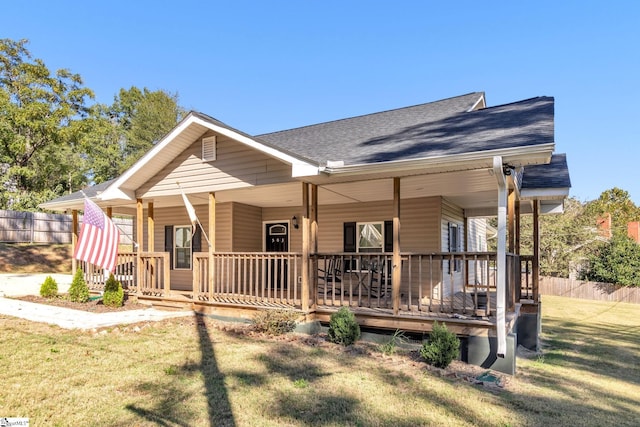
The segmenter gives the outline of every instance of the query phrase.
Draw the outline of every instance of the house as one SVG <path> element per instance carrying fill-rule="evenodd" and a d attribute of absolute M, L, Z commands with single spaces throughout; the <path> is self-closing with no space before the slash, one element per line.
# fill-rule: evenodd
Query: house
<path fill-rule="evenodd" d="M 444 322 L 464 340 L 463 360 L 513 374 L 517 344 L 536 347 L 540 320 L 537 244 L 533 256 L 519 256 L 519 216 L 532 214 L 536 225 L 540 214 L 561 212 L 571 184 L 565 155 L 554 153 L 554 98 L 540 97 L 488 108 L 482 91 L 438 101 L 257 136 L 250 135 L 201 113 L 192 112 L 119 178 L 84 191 L 109 214 L 128 214 L 135 217 L 136 252 L 119 254 L 117 274 L 142 302 L 187 305 L 198 311 L 233 317 L 249 317 L 258 308 L 293 308 L 308 322 L 326 322 L 340 306 L 349 305 L 363 327 L 428 335 L 434 321 Z M 83 208 L 83 194 L 73 193 L 42 204 L 41 208 L 76 213 Z M 484 241 L 486 216 L 498 216 L 497 251 L 488 253 Z M 194 207 L 201 225 L 194 235 L 181 192 Z M 81 265 L 90 281 L 102 275 L 92 265 Z M 539 240 L 538 226 L 532 238 Z"/>

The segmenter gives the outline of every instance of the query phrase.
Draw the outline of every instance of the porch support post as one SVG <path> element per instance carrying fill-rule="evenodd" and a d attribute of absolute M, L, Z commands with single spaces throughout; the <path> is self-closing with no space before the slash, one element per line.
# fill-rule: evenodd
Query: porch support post
<path fill-rule="evenodd" d="M 73 208 L 72 213 L 72 237 L 71 235 L 72 241 L 72 246 L 71 250 L 72 256 L 72 274 L 75 275 L 77 268 L 77 260 L 73 257 L 78 241 L 78 210 Z"/>
<path fill-rule="evenodd" d="M 141 254 L 144 250 L 143 245 L 143 228 L 144 224 L 143 211 L 143 203 L 142 199 L 136 199 L 136 239 L 137 245 L 136 258 L 137 272 L 136 270 L 137 280 L 136 278 L 137 284 L 138 293 L 140 293 L 143 286 L 143 268 L 141 258 Z"/>
<path fill-rule="evenodd" d="M 310 219 L 311 236 L 310 237 L 310 251 L 311 255 L 316 255 L 318 250 L 318 186 L 315 184 L 310 184 L 311 192 Z M 311 283 L 310 284 L 310 291 L 312 296 L 311 301 L 311 306 L 314 310 L 317 306 L 318 286 L 318 277 L 317 273 L 318 269 L 318 259 L 314 256 L 311 261 L 310 272 Z"/>
<path fill-rule="evenodd" d="M 511 190 L 508 195 L 508 205 L 507 209 L 508 219 L 508 230 L 507 234 L 508 240 L 508 253 L 514 253 L 515 251 L 515 191 Z"/>
<path fill-rule="evenodd" d="M 539 221 L 539 201 L 534 199 L 533 204 L 533 250 L 532 273 L 532 287 L 534 304 L 539 302 L 539 248 L 540 244 Z"/>
<path fill-rule="evenodd" d="M 153 202 L 148 202 L 148 209 L 147 228 L 148 240 L 147 247 L 150 252 L 155 252 L 154 235 L 154 227 L 155 223 L 154 216 L 154 206 Z"/>
<path fill-rule="evenodd" d="M 514 205 L 515 227 L 515 246 L 514 253 L 520 256 L 521 244 L 521 216 L 520 207 L 521 209 L 520 201 L 516 201 Z"/>
<path fill-rule="evenodd" d="M 399 314 L 400 302 L 401 269 L 400 242 L 400 177 L 394 177 L 393 182 L 394 189 L 393 218 L 393 236 L 392 277 L 392 288 L 393 310 L 394 315 Z"/>
<path fill-rule="evenodd" d="M 310 270 L 309 266 L 310 242 L 309 204 L 309 186 L 305 181 L 302 184 L 302 266 L 301 264 L 302 272 L 301 309 L 306 314 L 309 310 L 309 282 Z"/>
<path fill-rule="evenodd" d="M 209 241 L 210 245 L 208 249 L 208 288 L 210 301 L 213 297 L 214 271 L 213 253 L 216 251 L 216 197 L 214 192 L 210 192 L 208 199 L 208 225 Z"/>
<path fill-rule="evenodd" d="M 497 352 L 497 357 L 504 357 L 507 349 L 506 338 L 506 315 L 505 311 L 506 299 L 506 254 L 507 208 L 508 200 L 506 178 L 504 174 L 501 155 L 493 157 L 493 169 L 498 185 L 498 214 L 497 221 L 498 225 L 497 242 L 497 264 L 496 279 L 497 283 L 496 319 L 496 329 L 498 345 Z"/>

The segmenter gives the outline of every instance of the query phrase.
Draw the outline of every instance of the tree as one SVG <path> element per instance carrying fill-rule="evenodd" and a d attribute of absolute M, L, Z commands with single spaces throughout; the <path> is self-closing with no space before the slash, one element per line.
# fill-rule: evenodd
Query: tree
<path fill-rule="evenodd" d="M 41 59 L 34 59 L 26 48 L 27 40 L 14 41 L 9 39 L 0 39 L 0 208 L 34 210 L 40 202 L 71 189 L 72 185 L 84 179 L 84 170 L 76 164 L 80 156 L 71 140 L 75 122 L 86 116 L 88 111 L 85 102 L 93 97 L 93 91 L 84 87 L 80 76 L 62 68 L 52 74 Z"/>
<path fill-rule="evenodd" d="M 126 170 L 176 125 L 183 115 L 183 110 L 178 104 L 178 96 L 161 90 L 151 91 L 146 88 L 141 90 L 132 86 L 129 90 L 121 89 L 112 106 L 100 105 L 94 106 L 86 124 L 93 131 L 83 133 L 83 145 L 91 166 L 91 178 L 93 182 L 98 183 L 114 178 Z"/>
<path fill-rule="evenodd" d="M 615 187 L 601 193 L 598 199 L 588 203 L 585 209 L 586 216 L 590 217 L 595 226 L 597 218 L 607 214 L 611 214 L 612 224 L 612 230 L 613 234 L 626 235 L 627 231 L 627 223 L 640 220 L 640 209 L 631 200 L 628 192 L 619 188 Z"/>
<path fill-rule="evenodd" d="M 589 258 L 589 263 L 587 269 L 584 274 L 584 279 L 593 281 L 617 284 L 627 286 L 640 286 L 640 245 L 630 238 L 624 235 L 617 234 L 607 242 L 601 245 L 599 249 Z"/>

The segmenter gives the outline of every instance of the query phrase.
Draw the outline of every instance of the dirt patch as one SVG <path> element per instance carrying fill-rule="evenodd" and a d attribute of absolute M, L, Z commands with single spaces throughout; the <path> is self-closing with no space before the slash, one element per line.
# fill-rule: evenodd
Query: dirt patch
<path fill-rule="evenodd" d="M 0 243 L 0 272 L 11 273 L 71 273 L 71 264 L 72 256 L 70 244 L 54 244 L 50 245 L 42 244 L 16 244 Z"/>
<path fill-rule="evenodd" d="M 125 299 L 123 307 L 114 307 L 106 306 L 103 304 L 101 299 L 84 303 L 69 301 L 65 295 L 54 298 L 46 298 L 39 296 L 28 295 L 14 298 L 20 300 L 34 303 L 50 305 L 72 309 L 98 313 L 125 311 L 130 310 L 147 309 L 151 306 L 143 304 L 137 302 L 135 298 Z"/>

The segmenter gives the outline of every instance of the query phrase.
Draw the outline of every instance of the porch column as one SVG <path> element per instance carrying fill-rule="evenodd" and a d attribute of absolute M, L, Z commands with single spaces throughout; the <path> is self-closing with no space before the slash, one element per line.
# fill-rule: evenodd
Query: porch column
<path fill-rule="evenodd" d="M 506 251 L 507 213 L 507 184 L 503 169 L 502 158 L 496 155 L 493 159 L 493 169 L 498 185 L 498 195 L 497 224 L 498 228 L 497 239 L 497 259 L 496 284 L 497 288 L 496 295 L 496 330 L 498 346 L 496 353 L 498 357 L 504 357 L 507 349 L 506 340 L 506 314 L 505 310 L 506 300 Z"/>
<path fill-rule="evenodd" d="M 136 270 L 137 280 L 137 288 L 139 293 L 142 288 L 143 274 L 143 269 L 141 257 L 141 253 L 144 251 L 143 244 L 143 223 L 144 225 L 143 216 L 143 203 L 142 199 L 136 199 L 136 241 L 137 245 L 136 258 L 137 272 Z"/>
<path fill-rule="evenodd" d="M 393 182 L 394 188 L 393 221 L 393 241 L 392 272 L 392 288 L 393 310 L 395 316 L 399 313 L 400 303 L 401 268 L 400 243 L 400 178 L 394 177 Z"/>
<path fill-rule="evenodd" d="M 77 260 L 73 257 L 78 241 L 78 210 L 74 209 L 72 211 L 72 237 L 71 235 L 72 241 L 72 246 L 71 250 L 72 254 L 72 274 L 75 275 L 77 268 Z"/>
<path fill-rule="evenodd" d="M 154 206 L 153 202 L 148 202 L 148 208 L 147 231 L 148 236 L 147 245 L 148 249 L 151 253 L 155 251 L 154 236 L 154 228 L 155 223 L 154 218 Z"/>
<path fill-rule="evenodd" d="M 515 248 L 514 253 L 520 256 L 521 244 L 521 214 L 520 209 L 521 207 L 519 199 L 514 205 L 515 227 Z"/>
<path fill-rule="evenodd" d="M 532 273 L 532 286 L 534 303 L 539 303 L 539 248 L 540 244 L 539 221 L 539 201 L 534 199 L 533 204 L 533 250 Z"/>
<path fill-rule="evenodd" d="M 310 221 L 310 251 L 312 255 L 316 255 L 318 250 L 318 186 L 315 184 L 310 184 L 311 190 Z M 318 262 L 317 257 L 314 256 L 311 261 L 311 267 L 310 278 L 311 276 L 310 290 L 312 297 L 311 302 L 313 310 L 317 307 L 318 286 L 318 277 L 317 273 L 318 269 Z"/>
<path fill-rule="evenodd" d="M 302 272 L 301 309 L 306 314 L 309 310 L 309 278 L 310 274 L 309 261 L 310 235 L 309 212 L 309 186 L 305 181 L 302 184 L 302 266 L 301 264 Z"/>
<path fill-rule="evenodd" d="M 515 191 L 513 190 L 508 193 L 508 205 L 507 209 L 508 219 L 508 230 L 507 234 L 508 240 L 508 252 L 513 253 L 515 252 Z"/>
<path fill-rule="evenodd" d="M 213 254 L 216 249 L 216 197 L 214 192 L 210 192 L 208 199 L 208 230 L 209 236 L 208 261 L 208 287 L 210 300 L 213 298 L 214 270 Z"/>

